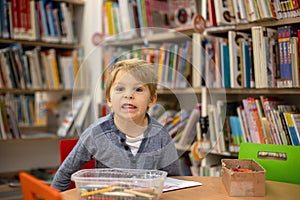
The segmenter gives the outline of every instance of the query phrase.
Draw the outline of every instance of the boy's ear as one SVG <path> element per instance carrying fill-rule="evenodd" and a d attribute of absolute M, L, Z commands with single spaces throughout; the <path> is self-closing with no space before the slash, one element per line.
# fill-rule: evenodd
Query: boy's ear
<path fill-rule="evenodd" d="M 107 104 L 110 108 L 112 105 L 110 97 L 106 97 Z"/>
<path fill-rule="evenodd" d="M 158 97 L 157 93 L 155 93 L 150 100 L 149 105 L 150 108 L 152 106 L 156 103 L 157 99 L 157 95 Z"/>

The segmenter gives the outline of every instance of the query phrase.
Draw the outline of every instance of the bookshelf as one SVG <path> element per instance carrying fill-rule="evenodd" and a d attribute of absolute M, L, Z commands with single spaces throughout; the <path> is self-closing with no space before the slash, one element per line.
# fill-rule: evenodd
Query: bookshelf
<path fill-rule="evenodd" d="M 81 39 L 81 33 L 79 27 L 83 27 L 81 17 L 84 7 L 84 1 L 79 0 L 69 1 L 24 1 L 24 5 L 17 1 L 2 1 L 3 8 L 8 10 L 7 15 L 1 14 L 2 26 L 9 26 L 2 29 L 0 41 L 2 61 L 1 78 L 1 85 L 0 92 L 2 96 L 1 102 L 7 105 L 6 95 L 18 98 L 33 98 L 28 105 L 21 101 L 14 106 L 20 104 L 20 107 L 13 109 L 14 113 L 20 113 L 16 117 L 17 124 L 3 126 L 20 126 L 31 127 L 48 126 L 47 122 L 40 124 L 39 119 L 37 94 L 44 95 L 42 103 L 47 104 L 47 101 L 59 101 L 60 98 L 68 98 L 72 97 L 73 93 L 79 89 L 83 95 L 86 85 L 81 78 L 76 77 L 83 59 L 84 53 L 84 48 L 79 40 Z M 5 129 L 5 133 L 1 133 L 1 139 L 23 139 L 22 134 L 27 134 L 21 132 L 16 136 Z M 11 53 L 11 57 L 4 57 L 6 52 Z M 5 109 L 2 108 L 1 112 L 5 117 Z M 29 6 L 26 10 L 23 6 Z M 78 81 L 76 86 L 75 84 L 76 79 Z M 24 121 L 19 120 L 24 118 Z"/>
<path fill-rule="evenodd" d="M 280 40 L 277 38 L 280 28 L 290 26 L 299 29 L 299 16 L 291 11 L 282 11 L 282 17 L 278 18 L 271 16 L 269 18 L 259 19 L 253 22 L 247 21 L 243 23 L 233 23 L 225 25 L 225 21 L 218 22 L 221 24 L 213 24 L 213 20 L 207 18 L 210 24 L 208 28 L 205 30 L 205 34 L 211 36 L 216 37 L 229 38 L 229 32 L 243 33 L 250 34 L 252 46 L 259 38 L 254 38 L 255 33 L 253 27 L 263 27 L 264 30 L 270 29 L 274 29 L 276 33 L 273 41 L 269 38 L 265 37 L 263 42 L 270 46 L 277 49 L 280 44 Z M 299 103 L 296 100 L 299 94 L 299 86 L 296 84 L 298 79 L 293 79 L 293 84 L 284 86 L 280 85 L 280 79 L 281 75 L 276 74 L 275 80 L 279 82 L 272 85 L 263 85 L 257 84 L 259 77 L 259 73 L 254 70 L 252 72 L 255 76 L 255 84 L 251 87 L 241 86 L 243 87 L 233 88 L 232 85 L 227 88 L 210 88 L 209 90 L 211 94 L 216 95 L 225 91 L 227 102 L 236 101 L 243 101 L 251 97 L 259 100 L 262 96 L 266 98 L 272 98 L 275 96 L 285 100 L 286 103 L 299 107 Z M 278 128 L 280 126 L 275 123 L 281 123 L 285 119 L 274 122 L 276 121 L 264 116 L 257 116 L 261 124 L 255 124 L 255 126 L 262 128 L 262 133 L 265 134 L 272 133 L 274 138 L 278 137 L 278 135 L 285 131 Z M 273 63 L 276 63 L 276 70 L 281 70 L 283 69 L 277 66 L 282 66 L 278 60 L 285 60 L 279 56 L 292 55 L 291 51 L 282 55 L 280 49 L 278 54 L 273 52 L 273 57 L 280 57 Z M 265 108 L 257 107 L 258 110 L 261 109 L 263 113 L 275 112 L 277 108 L 271 111 L 266 111 Z M 270 62 L 271 58 L 267 57 L 263 57 L 257 62 L 261 63 L 265 60 Z M 259 142 L 262 143 L 266 143 L 271 142 L 266 140 L 268 136 L 264 134 L 264 139 Z M 270 141 L 279 144 L 285 144 L 282 136 L 281 141 L 274 142 L 276 140 Z M 267 68 L 270 64 L 266 63 L 259 68 Z M 267 7 L 271 5 L 271 1 L 264 1 Z M 288 47 L 294 50 L 299 50 L 298 44 L 297 42 L 297 47 Z M 203 160 L 207 164 L 207 160 L 211 161 L 210 156 Z M 250 124 L 248 126 L 249 132 L 253 131 Z M 295 12 L 298 12 L 299 7 L 294 7 Z M 233 3 L 240 4 L 241 2 L 225 1 Z M 252 54 L 252 59 L 259 56 Z M 230 10 L 230 6 L 222 9 Z M 267 31 L 265 31 L 263 36 L 267 36 Z M 239 105 L 244 109 L 245 104 Z M 261 100 L 263 105 L 264 105 L 265 101 Z M 294 57 L 299 57 L 296 53 Z M 246 115 L 246 120 L 250 117 Z M 241 120 L 240 115 L 237 119 Z M 279 1 L 273 1 L 275 4 Z M 221 152 L 219 158 L 222 158 Z M 298 70 L 297 71 L 295 74 L 299 74 Z M 251 124 L 248 120 L 246 123 Z M 299 67 L 297 64 L 293 66 Z M 285 113 L 289 111 L 281 111 Z M 229 75 L 232 76 L 232 71 Z M 239 131 L 244 133 L 244 130 Z M 269 128 L 273 130 L 266 130 Z M 211 13 L 211 10 L 207 11 Z M 265 46 L 261 46 L 263 49 Z M 255 61 L 253 65 L 256 65 Z M 271 68 L 271 71 L 275 70 Z M 264 77 L 267 77 L 266 73 Z M 242 57 L 241 53 L 239 56 Z M 235 15 L 236 19 L 237 15 Z"/>
<path fill-rule="evenodd" d="M 290 26 L 299 29 L 300 21 L 298 0 L 294 7 L 281 7 L 284 2 L 278 1 L 264 1 L 263 8 L 271 10 L 273 2 L 277 7 L 277 15 L 269 13 L 265 15 L 261 14 L 261 18 L 251 19 L 239 19 L 240 21 L 235 21 L 232 19 L 242 16 L 247 16 L 247 13 L 242 13 L 245 15 L 239 15 L 234 7 L 234 4 L 240 4 L 241 12 L 247 12 L 244 6 L 244 1 L 240 1 L 222 0 L 224 7 L 219 8 L 220 1 L 206 0 L 201 2 L 201 6 L 197 4 L 197 11 L 206 21 L 206 30 L 201 34 L 205 42 L 207 38 L 212 39 L 217 37 L 221 38 L 219 42 L 228 41 L 228 32 L 234 32 L 247 33 L 252 39 L 252 28 L 257 26 L 279 30 L 280 27 Z M 120 56 L 124 52 L 134 51 L 140 48 L 142 52 L 145 46 L 155 49 L 159 52 L 163 44 L 188 40 L 192 41 L 195 31 L 193 27 L 189 26 L 179 27 L 164 24 L 158 28 L 156 33 L 151 32 L 151 28 L 142 25 L 142 33 L 135 35 L 131 38 L 122 38 L 121 33 L 114 33 L 108 37 L 114 38 L 114 42 L 110 40 L 105 43 L 105 47 L 108 52 L 111 46 L 113 50 L 111 54 L 116 54 Z M 275 96 L 283 98 L 287 103 L 300 106 L 297 100 L 300 94 L 299 85 L 285 86 L 279 85 L 280 75 L 277 74 L 278 85 L 274 86 L 243 86 L 239 87 L 233 86 L 225 87 L 219 82 L 217 86 L 213 85 L 206 85 L 209 91 L 210 100 L 208 104 L 214 104 L 223 98 L 229 102 L 240 102 L 248 97 L 260 98 L 262 96 L 267 97 L 271 97 Z M 201 102 L 201 80 L 199 85 L 194 85 L 190 79 L 191 87 L 175 88 L 159 89 L 158 91 L 160 99 L 167 100 L 172 100 L 177 98 L 182 99 L 188 99 L 195 94 L 199 102 Z M 238 150 L 235 152 L 219 152 L 212 151 L 207 154 L 207 158 L 203 161 L 202 165 L 220 163 L 220 159 L 225 156 L 232 157 L 237 157 Z M 216 15 L 221 14 L 227 10 L 231 16 L 235 16 L 228 22 Z M 190 147 L 177 146 L 180 151 L 188 151 Z M 108 34 L 105 30 L 107 21 L 103 21 L 103 33 Z M 192 110 L 194 105 L 186 104 L 186 108 Z M 103 66 L 108 65 L 105 61 L 107 55 L 103 54 L 104 62 Z M 156 58 L 154 54 L 154 63 L 160 65 Z M 142 19 L 135 15 L 134 19 L 139 19 L 134 22 Z M 173 52 L 173 50 L 165 48 L 165 51 Z M 188 62 L 193 62 L 192 58 L 187 58 Z M 204 58 L 198 63 L 204 63 L 206 58 Z M 107 9 L 105 2 L 102 10 Z M 115 21 L 111 21 L 109 25 L 113 25 Z M 152 34 L 142 34 L 148 31 Z M 147 11 L 147 1 L 145 0 L 145 3 Z M 115 57 L 110 60 L 117 59 L 120 57 Z M 195 163 L 195 165 L 201 165 L 201 163 Z M 113 2 L 117 5 L 118 0 Z M 220 72 L 221 76 L 226 76 Z M 204 45 L 203 49 L 207 52 Z M 273 55 L 277 57 L 278 53 Z M 134 26 L 130 28 L 138 28 Z M 196 44 L 200 46 L 203 44 Z M 204 80 L 208 83 L 207 79 Z M 213 55 L 217 55 L 215 52 Z"/>
<path fill-rule="evenodd" d="M 31 75 L 28 77 L 22 77 L 25 81 L 25 85 L 14 86 L 2 84 L 0 88 L 1 102 L 6 105 L 10 105 L 14 102 L 13 97 L 18 98 L 23 98 L 28 97 L 32 99 L 30 105 L 32 106 L 27 114 L 24 110 L 24 105 L 20 102 L 23 107 L 19 108 L 26 117 L 30 116 L 30 121 L 21 121 L 16 117 L 16 123 L 12 125 L 21 133 L 15 138 L 8 129 L 1 133 L 0 145 L 1 157 L 0 162 L 4 164 L 0 168 L 0 172 L 6 172 L 22 170 L 27 170 L 39 167 L 57 167 L 59 164 L 59 140 L 63 138 L 57 136 L 57 131 L 64 116 L 67 113 L 65 109 L 72 110 L 72 98 L 80 98 L 88 95 L 87 92 L 88 85 L 87 78 L 86 65 L 82 71 L 82 66 L 87 64 L 83 62 L 85 52 L 88 50 L 82 40 L 90 30 L 84 29 L 85 4 L 85 0 L 53 0 L 49 1 L 39 0 L 26 0 L 21 2 L 25 4 L 24 11 L 20 1 L 1 1 L 8 10 L 7 15 L 1 15 L 0 51 L 3 52 L 17 46 L 21 56 L 21 64 L 22 70 L 27 68 Z M 48 105 L 45 121 L 41 122 L 37 118 L 38 96 L 43 96 L 42 104 L 45 110 Z M 50 113 L 49 109 L 51 108 L 55 110 L 55 106 L 59 105 L 64 102 L 67 106 L 59 112 Z M 4 33 L 3 24 L 5 20 L 9 26 L 8 32 Z M 34 79 L 39 76 L 42 76 L 42 81 L 37 84 L 33 84 Z M 69 138 L 77 137 L 75 133 L 64 137 Z M 38 59 L 33 61 L 29 60 L 33 54 Z M 36 66 L 40 67 L 40 73 L 34 71 Z M 43 7 L 46 18 L 43 18 L 41 13 Z M 14 29 L 17 24 L 26 26 Z M 4 65 L 2 60 L 1 67 L 1 76 Z M 49 28 L 53 26 L 55 34 Z M 11 21 L 15 18 L 19 23 Z M 50 58 L 50 52 L 55 53 Z M 81 73 L 77 74 L 80 67 Z M 66 73 L 62 70 L 70 70 Z M 29 6 L 26 11 L 25 6 Z M 16 73 L 21 76 L 21 72 Z M 89 117 L 86 117 L 88 123 Z"/>

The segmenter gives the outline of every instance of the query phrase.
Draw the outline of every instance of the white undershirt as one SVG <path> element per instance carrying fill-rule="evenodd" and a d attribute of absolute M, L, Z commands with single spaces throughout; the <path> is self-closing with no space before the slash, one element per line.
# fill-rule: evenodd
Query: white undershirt
<path fill-rule="evenodd" d="M 133 138 L 133 137 L 126 136 L 126 144 L 130 147 L 131 151 L 134 156 L 137 154 L 139 148 L 144 137 L 144 136 L 142 133 L 141 135 Z"/>

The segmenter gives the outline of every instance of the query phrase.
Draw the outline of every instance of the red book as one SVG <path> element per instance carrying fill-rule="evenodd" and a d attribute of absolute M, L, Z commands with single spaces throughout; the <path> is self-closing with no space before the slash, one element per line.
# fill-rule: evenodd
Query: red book
<path fill-rule="evenodd" d="M 298 36 L 298 53 L 300 59 L 300 29 L 297 30 Z"/>
<path fill-rule="evenodd" d="M 209 20 L 210 26 L 217 26 L 216 17 L 214 2 L 214 0 L 208 0 L 208 6 Z"/>
<path fill-rule="evenodd" d="M 18 0 L 11 0 L 11 4 L 12 18 L 12 28 L 13 38 L 17 39 L 18 37 L 18 36 L 20 29 L 20 18 L 19 5 Z"/>

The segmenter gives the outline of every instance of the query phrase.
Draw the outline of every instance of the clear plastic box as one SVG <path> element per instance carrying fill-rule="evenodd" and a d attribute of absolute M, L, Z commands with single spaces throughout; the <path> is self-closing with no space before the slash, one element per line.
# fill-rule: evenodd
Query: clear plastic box
<path fill-rule="evenodd" d="M 81 199 L 93 199 L 97 200 L 104 199 L 145 200 L 156 200 L 160 198 L 163 189 L 163 185 L 167 175 L 167 172 L 158 170 L 129 169 L 124 169 L 106 168 L 102 169 L 88 169 L 80 170 L 75 173 L 71 175 L 71 180 L 75 182 L 78 194 Z"/>

